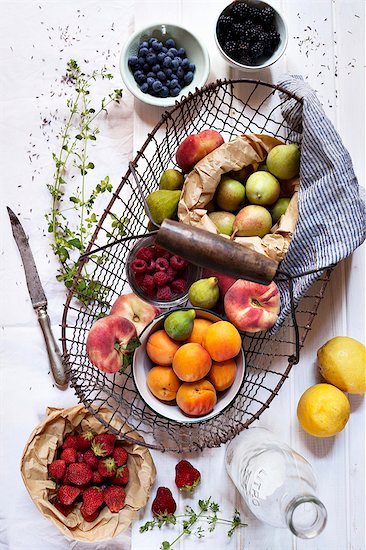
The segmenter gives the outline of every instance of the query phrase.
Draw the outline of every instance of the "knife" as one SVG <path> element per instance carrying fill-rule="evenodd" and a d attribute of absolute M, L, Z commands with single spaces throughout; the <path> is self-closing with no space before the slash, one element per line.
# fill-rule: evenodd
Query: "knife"
<path fill-rule="evenodd" d="M 56 385 L 61 389 L 67 388 L 68 383 L 66 371 L 62 361 L 62 355 L 58 347 L 51 329 L 50 319 L 47 313 L 47 300 L 39 276 L 29 244 L 28 239 L 18 218 L 11 209 L 7 207 L 12 229 L 13 235 L 21 256 L 25 273 L 26 281 L 29 293 L 33 307 L 37 314 L 38 320 L 42 330 L 45 341 L 51 369 Z"/>

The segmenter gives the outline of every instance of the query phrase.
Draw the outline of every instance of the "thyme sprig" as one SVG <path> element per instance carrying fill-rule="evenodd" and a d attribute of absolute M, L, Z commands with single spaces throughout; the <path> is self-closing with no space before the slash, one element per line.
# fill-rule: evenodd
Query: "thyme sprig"
<path fill-rule="evenodd" d="M 112 192 L 112 185 L 107 175 L 88 192 L 86 182 L 86 175 L 95 168 L 95 164 L 89 158 L 90 142 L 95 142 L 100 130 L 95 124 L 96 120 L 103 112 L 107 114 L 107 107 L 113 103 L 119 103 L 122 96 L 122 89 L 116 89 L 100 101 L 99 107 L 93 107 L 90 92 L 92 83 L 99 78 L 110 80 L 114 77 L 104 67 L 100 70 L 95 70 L 89 75 L 84 73 L 76 61 L 72 59 L 67 64 L 66 73 L 62 81 L 74 89 L 74 95 L 66 101 L 69 112 L 59 136 L 60 145 L 58 153 L 52 155 L 55 166 L 52 183 L 47 185 L 52 197 L 52 209 L 46 215 L 49 233 L 54 234 L 51 246 L 61 265 L 58 271 L 57 280 L 62 281 L 69 289 L 79 268 L 79 256 L 84 252 L 97 223 L 97 216 L 94 210 L 95 201 L 100 194 Z M 77 296 L 84 304 L 88 304 L 109 290 L 101 284 L 94 275 L 96 268 L 88 269 L 85 264 L 81 273 L 75 290 Z M 124 235 L 128 219 L 111 213 L 111 234 Z M 96 267 L 105 261 L 105 256 L 93 257 Z M 69 213 L 73 213 L 74 220 L 70 219 Z"/>
<path fill-rule="evenodd" d="M 193 534 L 198 538 L 203 538 L 206 534 L 204 529 L 200 525 L 196 526 L 197 522 L 204 521 L 208 524 L 207 532 L 213 532 L 218 524 L 222 524 L 226 525 L 230 528 L 227 534 L 230 538 L 236 529 L 248 525 L 241 522 L 240 513 L 236 508 L 232 519 L 227 519 L 219 517 L 220 507 L 216 502 L 212 501 L 212 496 L 205 500 L 198 500 L 198 510 L 196 511 L 190 506 L 185 506 L 183 515 L 166 514 L 155 518 L 141 526 L 139 530 L 141 534 L 155 528 L 160 528 L 164 526 L 177 524 L 177 520 L 182 519 L 182 530 L 178 536 L 171 542 L 163 541 L 159 550 L 169 550 L 185 535 L 189 535 Z"/>

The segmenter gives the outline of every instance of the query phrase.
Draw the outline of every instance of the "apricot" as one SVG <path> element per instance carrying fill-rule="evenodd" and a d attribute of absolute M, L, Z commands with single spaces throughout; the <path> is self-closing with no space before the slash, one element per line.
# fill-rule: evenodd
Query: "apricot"
<path fill-rule="evenodd" d="M 213 324 L 211 321 L 205 319 L 197 318 L 196 318 L 193 323 L 193 329 L 190 336 L 189 337 L 186 341 L 186 343 L 197 343 L 201 345 L 202 345 L 203 339 L 206 332 L 209 326 Z"/>
<path fill-rule="evenodd" d="M 173 369 L 178 378 L 186 382 L 193 382 L 204 378 L 211 368 L 212 361 L 209 354 L 200 344 L 194 343 L 186 343 L 179 348 L 175 354 L 173 360 Z"/>
<path fill-rule="evenodd" d="M 213 362 L 213 363 L 208 375 L 208 379 L 213 385 L 217 391 L 223 391 L 229 388 L 233 383 L 235 379 L 236 373 L 236 363 L 234 359 L 230 359 L 222 362 Z"/>
<path fill-rule="evenodd" d="M 175 399 L 178 390 L 181 383 L 171 367 L 169 366 L 154 366 L 149 372 L 147 376 L 147 384 L 152 394 L 160 400 L 171 401 Z"/>
<path fill-rule="evenodd" d="M 168 336 L 164 330 L 158 330 L 149 336 L 146 346 L 146 352 L 149 358 L 156 364 L 163 366 L 168 366 L 172 364 L 173 359 L 174 355 L 180 346 L 181 344 L 173 340 Z"/>
<path fill-rule="evenodd" d="M 203 346 L 208 352 L 213 360 L 217 362 L 225 361 L 234 357 L 240 352 L 242 342 L 238 330 L 229 321 L 219 321 L 212 324 L 207 330 L 203 342 Z"/>
<path fill-rule="evenodd" d="M 208 380 L 204 379 L 198 381 L 189 383 L 185 382 L 179 388 L 176 396 L 176 400 L 179 407 L 185 414 L 192 416 L 201 416 L 207 414 L 212 411 L 217 401 L 216 389 Z"/>

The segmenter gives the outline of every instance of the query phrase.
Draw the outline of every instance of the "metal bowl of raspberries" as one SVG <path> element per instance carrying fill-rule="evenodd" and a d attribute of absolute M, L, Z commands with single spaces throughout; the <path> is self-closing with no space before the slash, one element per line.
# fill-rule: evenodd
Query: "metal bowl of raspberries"
<path fill-rule="evenodd" d="M 243 1 L 235 0 L 222 11 L 217 20 L 215 32 L 216 43 L 222 56 L 231 66 L 251 72 L 268 67 L 277 61 L 283 54 L 287 46 L 288 38 L 287 26 L 282 16 L 268 3 L 257 0 L 249 0 Z"/>
<path fill-rule="evenodd" d="M 126 262 L 127 279 L 132 290 L 144 300 L 161 309 L 173 308 L 185 304 L 188 300 L 188 292 L 190 285 L 200 278 L 201 268 L 194 264 L 188 262 L 179 256 L 171 253 L 155 244 L 155 238 L 152 234 L 139 239 L 129 253 Z"/>
<path fill-rule="evenodd" d="M 174 106 L 175 102 L 206 83 L 209 73 L 210 65 L 209 56 L 206 48 L 199 39 L 187 30 L 179 26 L 171 24 L 155 24 L 134 33 L 125 44 L 120 57 L 120 71 L 126 86 L 135 97 L 148 104 L 163 107 Z"/>

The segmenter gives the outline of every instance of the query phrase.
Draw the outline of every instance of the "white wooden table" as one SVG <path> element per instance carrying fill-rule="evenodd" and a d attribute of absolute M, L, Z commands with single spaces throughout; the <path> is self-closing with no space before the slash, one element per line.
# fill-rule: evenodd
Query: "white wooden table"
<path fill-rule="evenodd" d="M 3 1 L 0 28 L 1 76 L 0 155 L 2 171 L 1 186 L 1 272 L 0 345 L 1 375 L 0 400 L 2 408 L 1 439 L 1 475 L 0 548 L 6 550 L 70 549 L 91 548 L 95 550 L 155 550 L 161 541 L 175 538 L 172 530 L 140 535 L 137 528 L 151 515 L 149 509 L 133 524 L 132 528 L 112 541 L 89 545 L 70 542 L 40 515 L 28 496 L 19 475 L 19 460 L 28 435 L 43 417 L 46 406 L 72 406 L 77 400 L 72 390 L 61 392 L 52 387 L 44 344 L 28 296 L 18 252 L 12 239 L 5 208 L 6 203 L 19 214 L 27 231 L 49 302 L 49 310 L 55 330 L 58 335 L 65 290 L 55 279 L 57 263 L 50 251 L 44 216 L 49 200 L 46 184 L 52 174 L 51 152 L 55 143 L 54 127 L 46 128 L 40 116 L 64 109 L 65 98 L 57 96 L 57 82 L 69 58 L 86 59 L 94 69 L 106 62 L 116 77 L 114 87 L 121 87 L 118 71 L 118 55 L 125 38 L 135 29 L 160 20 L 182 24 L 206 41 L 211 57 L 210 80 L 227 76 L 238 77 L 220 58 L 214 42 L 214 20 L 227 2 L 223 0 L 107 0 L 103 2 L 56 0 L 40 1 L 15 0 Z M 365 409 L 363 397 L 350 396 L 352 415 L 344 431 L 335 438 L 316 439 L 306 435 L 299 426 L 296 416 L 297 401 L 305 389 L 320 380 L 316 367 L 316 349 L 334 335 L 349 335 L 363 342 L 365 329 L 365 254 L 362 246 L 333 273 L 326 295 L 305 344 L 300 361 L 269 408 L 256 424 L 269 428 L 311 462 L 319 482 L 318 494 L 328 510 L 328 526 L 317 539 L 306 541 L 294 538 L 290 532 L 261 524 L 247 511 L 224 469 L 224 448 L 205 450 L 202 454 L 185 455 L 202 471 L 202 484 L 193 497 L 178 497 L 178 508 L 212 495 L 227 516 L 237 506 L 249 526 L 229 539 L 222 528 L 200 541 L 186 536 L 178 546 L 185 550 L 196 548 L 272 550 L 363 550 L 365 546 Z M 351 154 L 359 181 L 364 187 L 364 54 L 362 46 L 364 35 L 364 3 L 360 0 L 310 0 L 303 2 L 292 0 L 272 1 L 285 15 L 289 30 L 289 45 L 285 56 L 271 68 L 251 76 L 275 83 L 283 72 L 302 74 L 317 91 L 327 114 L 335 124 Z M 126 90 L 119 112 L 111 115 L 103 130 L 106 135 L 102 151 L 94 153 L 116 186 L 129 161 L 160 117 L 161 110 L 137 103 Z M 175 464 L 181 456 L 152 452 L 158 471 L 156 485 L 173 486 Z"/>

